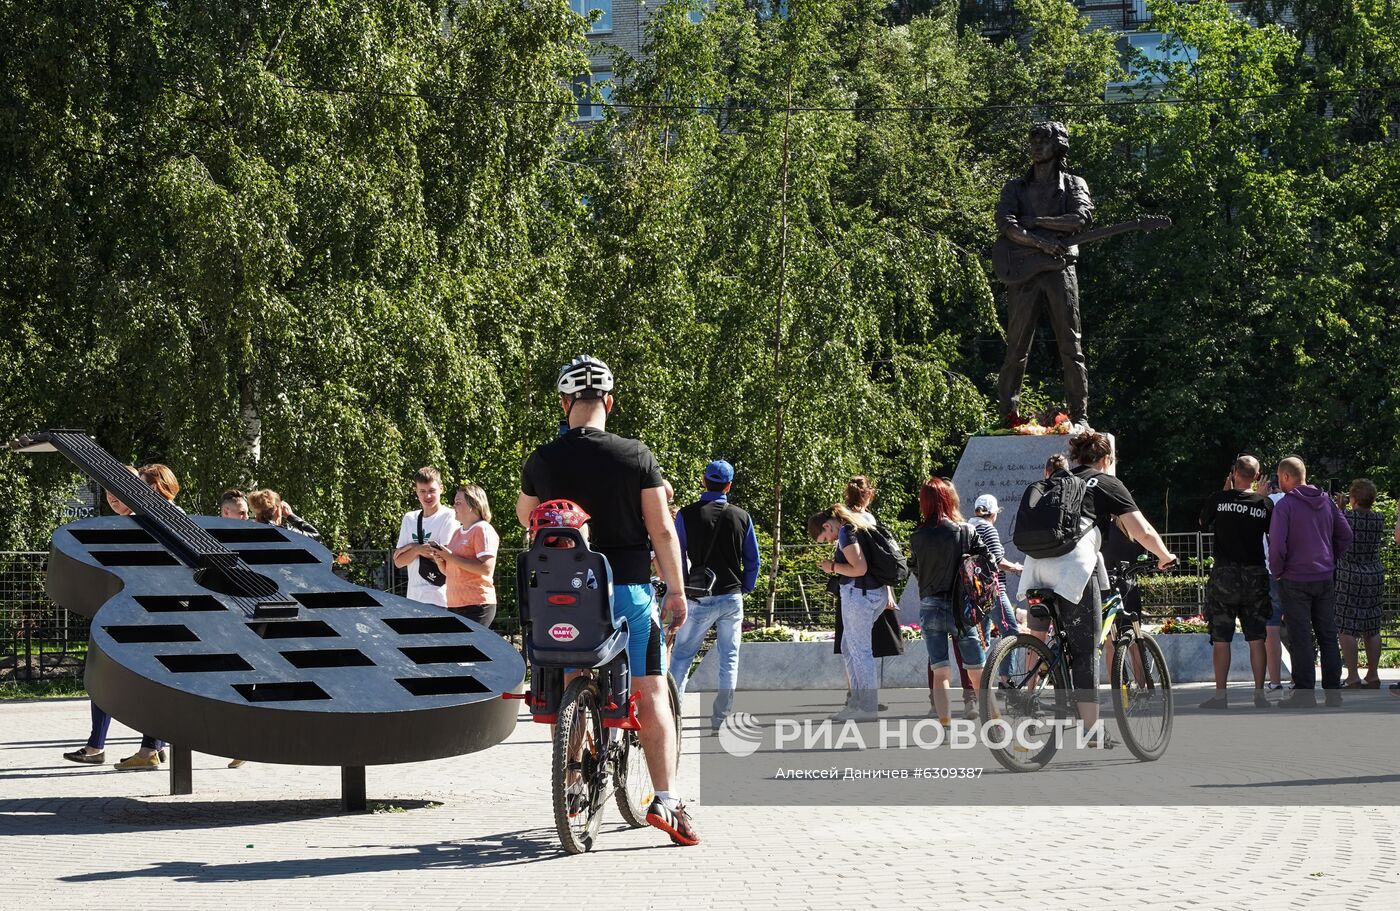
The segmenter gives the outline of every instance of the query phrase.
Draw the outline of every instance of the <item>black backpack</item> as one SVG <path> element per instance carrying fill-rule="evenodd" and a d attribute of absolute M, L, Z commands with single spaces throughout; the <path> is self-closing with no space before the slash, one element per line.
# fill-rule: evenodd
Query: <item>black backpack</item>
<path fill-rule="evenodd" d="M 1012 538 L 1014 545 L 1026 555 L 1037 558 L 1051 558 L 1070 553 L 1092 525 L 1083 514 L 1085 496 L 1089 494 L 1086 480 L 1062 470 L 1050 477 L 1029 485 L 1025 491 L 1018 509 Z"/>
<path fill-rule="evenodd" d="M 888 529 L 877 521 L 872 529 L 857 531 L 857 539 L 867 563 L 866 577 L 878 586 L 900 586 L 908 577 L 909 573 L 907 560 L 898 543 Z"/>

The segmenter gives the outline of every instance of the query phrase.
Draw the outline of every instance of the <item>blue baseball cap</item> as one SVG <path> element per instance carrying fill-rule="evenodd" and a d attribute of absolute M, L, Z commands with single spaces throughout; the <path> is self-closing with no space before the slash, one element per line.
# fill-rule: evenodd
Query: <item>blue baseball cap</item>
<path fill-rule="evenodd" d="M 732 482 L 734 477 L 734 468 L 729 462 L 721 459 L 710 462 L 704 470 L 703 475 L 705 479 L 712 482 L 728 484 Z"/>

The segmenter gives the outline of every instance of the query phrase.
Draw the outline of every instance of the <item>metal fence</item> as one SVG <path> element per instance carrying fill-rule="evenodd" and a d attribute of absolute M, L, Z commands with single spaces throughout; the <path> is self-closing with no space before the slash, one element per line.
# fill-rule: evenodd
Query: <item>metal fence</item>
<path fill-rule="evenodd" d="M 47 554 L 36 552 L 0 552 L 0 681 L 12 679 L 37 679 L 81 674 L 88 638 L 88 620 L 56 606 L 47 596 L 44 589 Z"/>
<path fill-rule="evenodd" d="M 81 675 L 88 639 L 88 621 L 54 605 L 44 592 L 46 554 L 38 552 L 0 552 L 0 681 Z M 785 546 L 771 615 L 767 604 L 768 576 L 761 577 L 757 593 L 745 597 L 746 626 L 778 624 L 804 630 L 832 629 L 835 619 L 835 602 L 825 591 L 826 578 L 818 569 L 819 560 L 831 553 L 830 544 Z M 1170 573 L 1143 578 L 1143 612 L 1149 620 L 1193 616 L 1202 610 L 1206 577 L 1213 554 L 1213 540 L 1210 534 L 1165 534 L 1168 546 L 1181 558 L 1181 566 Z M 349 562 L 337 568 L 337 573 L 353 583 L 402 595 L 406 592 L 407 571 L 393 567 L 389 550 L 348 551 Z M 519 627 L 514 566 L 517 551 L 509 550 L 500 554 L 496 580 L 499 607 L 494 629 L 518 643 Z M 1388 546 L 1381 552 L 1386 569 L 1384 636 L 1386 648 L 1400 648 L 1400 547 Z M 770 554 L 764 553 L 765 568 Z"/>

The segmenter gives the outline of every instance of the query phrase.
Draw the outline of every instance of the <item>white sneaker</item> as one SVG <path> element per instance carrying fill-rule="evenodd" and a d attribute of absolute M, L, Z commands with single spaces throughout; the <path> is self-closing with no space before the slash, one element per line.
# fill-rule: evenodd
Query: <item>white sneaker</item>
<path fill-rule="evenodd" d="M 1277 692 L 1285 689 L 1284 684 L 1270 682 L 1265 685 L 1265 689 L 1270 692 Z"/>
<path fill-rule="evenodd" d="M 830 716 L 830 720 L 839 722 L 852 721 L 860 722 L 878 720 L 878 712 L 874 711 L 864 710 L 852 706 L 848 706 Z"/>

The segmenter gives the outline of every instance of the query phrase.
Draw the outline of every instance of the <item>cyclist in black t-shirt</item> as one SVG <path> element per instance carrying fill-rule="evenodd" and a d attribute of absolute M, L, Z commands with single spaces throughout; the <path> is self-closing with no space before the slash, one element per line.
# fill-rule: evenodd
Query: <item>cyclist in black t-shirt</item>
<path fill-rule="evenodd" d="M 1102 433 L 1088 431 L 1075 435 L 1069 442 L 1070 457 L 1074 464 L 1071 472 L 1086 481 L 1089 489 L 1084 502 L 1084 515 L 1092 520 L 1099 531 L 1101 544 L 1107 540 L 1109 529 L 1115 525 L 1130 539 L 1140 544 L 1157 557 L 1159 569 L 1165 569 L 1177 561 L 1176 555 L 1171 553 L 1158 533 L 1139 510 L 1131 494 L 1121 480 L 1107 472 L 1116 459 L 1110 439 Z M 1099 572 L 1097 580 L 1091 578 L 1076 612 L 1078 620 L 1088 625 L 1094 647 L 1075 649 L 1075 663 L 1084 665 L 1073 683 L 1076 689 L 1090 684 L 1097 690 L 1098 655 L 1096 645 L 1101 623 L 1100 587 L 1107 588 L 1106 573 Z M 1080 703 L 1080 715 L 1087 728 L 1097 720 L 1097 705 Z M 1073 665 L 1070 676 L 1076 677 Z"/>
<path fill-rule="evenodd" d="M 1200 516 L 1201 531 L 1214 531 L 1214 560 L 1206 592 L 1206 612 L 1213 647 L 1215 694 L 1199 706 L 1204 709 L 1223 709 L 1227 707 L 1226 686 L 1231 658 L 1231 643 L 1238 617 L 1249 649 L 1254 681 L 1254 704 L 1257 709 L 1271 707 L 1264 694 L 1266 624 L 1272 613 L 1265 557 L 1265 546 L 1273 505 L 1268 497 L 1251 489 L 1261 467 L 1253 456 L 1242 455 L 1237 458 L 1225 482 L 1225 489 L 1213 495 L 1205 504 Z"/>
<path fill-rule="evenodd" d="M 561 368 L 556 385 L 569 430 L 533 452 L 524 464 L 516 515 L 527 528 L 531 511 L 543 500 L 570 499 L 590 515 L 590 546 L 608 558 L 613 580 L 613 615 L 627 618 L 629 631 L 628 660 L 641 728 L 639 735 L 656 793 L 646 821 L 668 833 L 676 844 L 695 846 L 699 841 L 685 807 L 672 793 L 677 754 L 661 627 L 662 615 L 672 633 L 684 622 L 687 612 L 678 539 L 669 511 L 659 465 L 646 444 L 606 432 L 606 419 L 613 406 L 613 376 L 607 365 L 585 354 Z M 667 588 L 663 610 L 658 612 L 650 571 L 653 554 Z"/>

